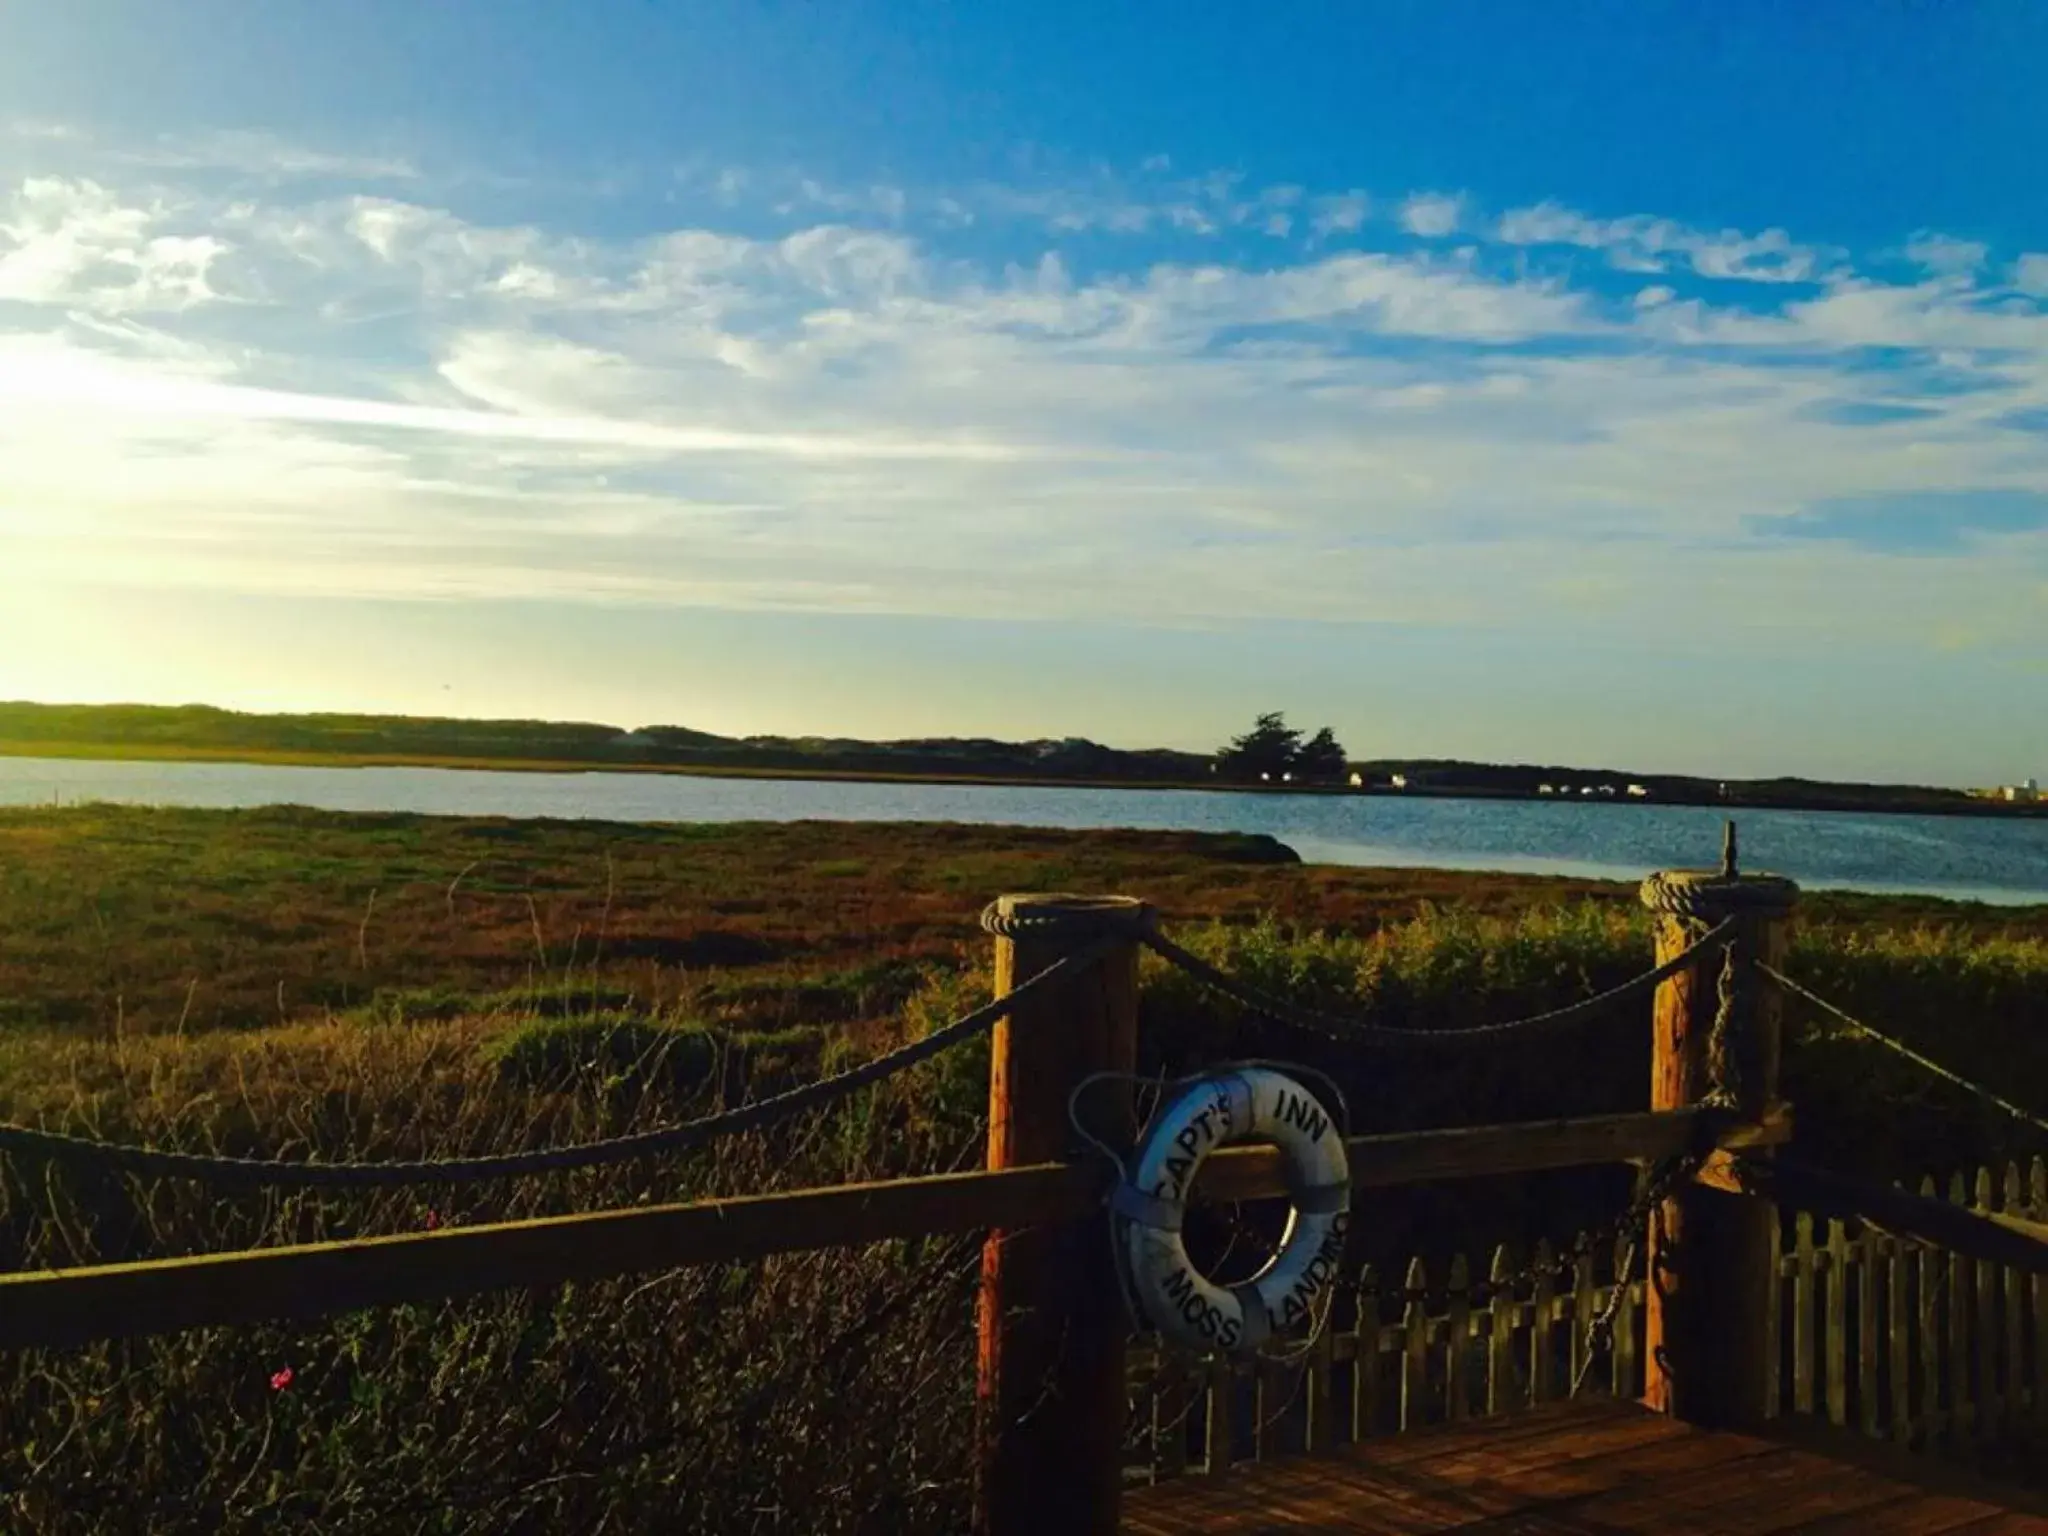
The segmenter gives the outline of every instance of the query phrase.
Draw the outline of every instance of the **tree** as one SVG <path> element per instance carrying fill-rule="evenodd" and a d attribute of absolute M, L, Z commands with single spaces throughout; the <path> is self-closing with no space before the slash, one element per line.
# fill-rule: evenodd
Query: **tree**
<path fill-rule="evenodd" d="M 1234 739 L 1216 754 L 1215 769 L 1219 776 L 1242 782 L 1280 782 L 1289 778 L 1303 782 L 1341 782 L 1349 766 L 1345 750 L 1327 725 L 1304 743 L 1303 733 L 1286 725 L 1283 713 L 1273 712 L 1258 716 L 1252 730 Z"/>
<path fill-rule="evenodd" d="M 1292 770 L 1298 779 L 1308 782 L 1342 782 L 1348 767 L 1347 753 L 1326 725 L 1296 751 Z"/>
<path fill-rule="evenodd" d="M 1235 738 L 1216 755 L 1216 769 L 1220 775 L 1239 780 L 1256 782 L 1266 778 L 1277 781 L 1293 769 L 1303 733 L 1286 726 L 1283 713 L 1273 712 L 1259 715 L 1252 730 Z"/>

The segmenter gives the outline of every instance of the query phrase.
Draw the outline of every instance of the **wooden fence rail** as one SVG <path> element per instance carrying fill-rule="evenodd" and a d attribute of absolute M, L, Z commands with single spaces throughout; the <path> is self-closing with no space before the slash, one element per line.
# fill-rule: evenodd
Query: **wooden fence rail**
<path fill-rule="evenodd" d="M 0 1348 L 67 1345 L 197 1327 L 317 1316 L 361 1308 L 890 1240 L 1089 1219 L 1099 1214 L 1106 1188 L 1104 1169 L 1089 1163 L 1055 1163 L 701 1202 L 594 1212 L 403 1235 L 79 1269 L 0 1274 Z M 1348 1142 L 1354 1186 L 1368 1188 L 1668 1157 L 1698 1136 L 1702 1111 L 1675 1110 L 1466 1129 L 1353 1138 Z M 1224 1149 L 1212 1158 L 1195 1193 L 1203 1200 L 1243 1200 L 1284 1194 L 1278 1156 L 1270 1147 Z M 1759 1123 L 1722 1125 L 1718 1144 L 1731 1149 L 1775 1146 L 1790 1137 L 1790 1119 L 1780 1114 Z"/>
<path fill-rule="evenodd" d="M 2048 1274 L 1982 1260 L 1871 1227 L 1799 1212 L 1789 1216 L 1776 1260 L 1783 1318 L 1780 1410 L 1918 1449 L 1974 1458 L 2018 1445 L 2048 1446 Z M 2048 1223 L 2048 1165 L 2037 1157 L 2028 1168 L 1979 1169 L 1972 1180 L 1955 1173 L 1945 1189 L 1948 1202 L 1980 1212 Z M 1921 1182 L 1920 1194 L 1934 1198 L 1941 1192 L 1931 1177 Z"/>
<path fill-rule="evenodd" d="M 1413 1259 L 1396 1287 L 1368 1268 L 1339 1316 L 1304 1359 L 1292 1364 L 1188 1362 L 1143 1340 L 1129 1356 L 1134 1416 L 1126 1442 L 1126 1480 L 1147 1483 L 1184 1475 L 1221 1475 L 1235 1463 L 1301 1453 L 1486 1412 L 1501 1412 L 1565 1397 L 1587 1351 L 1587 1322 L 1608 1303 L 1621 1254 L 1579 1260 L 1567 1287 L 1546 1279 L 1497 1296 L 1463 1255 L 1438 1272 Z M 1767 1340 L 1771 1415 L 1814 1419 L 1921 1452 L 1968 1461 L 2048 1449 L 2048 1276 L 1974 1259 L 1924 1242 L 1802 1212 L 1785 1212 L 1772 1251 L 1777 1284 Z M 2048 1223 L 2048 1161 L 1951 1177 L 1945 1198 L 1975 1211 Z M 1637 1278 L 1622 1299 L 1610 1358 L 1594 1365 L 1592 1389 L 1631 1399 L 1643 1390 L 1643 1282 Z M 1488 1282 L 1515 1274 L 1517 1255 L 1502 1247 L 1487 1266 Z"/>
<path fill-rule="evenodd" d="M 1127 1439 L 1126 1480 L 1147 1483 L 1194 1472 L 1220 1477 L 1236 1462 L 1323 1451 L 1331 1446 L 1565 1398 L 1590 1350 L 1589 1325 L 1611 1298 L 1621 1251 L 1590 1253 L 1571 1264 L 1569 1284 L 1556 1283 L 1561 1270 L 1548 1243 L 1536 1248 L 1541 1277 L 1512 1290 L 1498 1287 L 1518 1270 L 1518 1256 L 1506 1247 L 1496 1249 L 1483 1275 L 1461 1254 L 1435 1272 L 1419 1258 L 1411 1260 L 1394 1286 L 1369 1267 L 1313 1348 L 1300 1361 L 1190 1361 L 1143 1340 L 1129 1354 L 1134 1416 Z M 1630 1281 L 1615 1319 L 1614 1349 L 1594 1362 L 1588 1388 L 1631 1398 L 1641 1393 L 1643 1281 Z"/>

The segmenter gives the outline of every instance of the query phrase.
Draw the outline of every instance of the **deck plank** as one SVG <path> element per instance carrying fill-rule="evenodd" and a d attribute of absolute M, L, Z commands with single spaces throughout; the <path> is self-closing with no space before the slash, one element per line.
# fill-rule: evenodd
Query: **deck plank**
<path fill-rule="evenodd" d="M 1821 1452 L 1760 1437 L 1701 1431 L 1626 1404 L 1602 1401 L 1559 1404 L 1336 1448 L 1331 1454 L 1250 1464 L 1219 1480 L 1180 1479 L 1133 1491 L 1126 1499 L 1125 1536 L 1347 1536 L 1561 1536 L 1851 1536 L 2048 1536 L 2048 1521 L 1981 1498 L 1931 1492 Z"/>
<path fill-rule="evenodd" d="M 1987 1518 L 1986 1505 L 1972 1499 L 1912 1491 L 1878 1508 L 1862 1510 L 1815 1521 L 1800 1528 L 1801 1536 L 1883 1536 L 1937 1536 L 1960 1531 Z"/>

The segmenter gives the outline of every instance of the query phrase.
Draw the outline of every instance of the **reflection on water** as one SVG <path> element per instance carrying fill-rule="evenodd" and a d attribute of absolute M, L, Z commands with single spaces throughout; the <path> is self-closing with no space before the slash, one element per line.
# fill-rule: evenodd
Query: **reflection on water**
<path fill-rule="evenodd" d="M 1710 863 L 1718 854 L 1721 813 L 1713 808 L 1626 804 L 1235 794 L 1226 792 L 849 783 L 597 772 L 569 774 L 394 768 L 334 769 L 198 763 L 99 762 L 0 757 L 0 804 L 44 804 L 99 800 L 195 807 L 239 808 L 285 803 L 335 810 L 688 822 L 749 820 L 956 821 L 1083 829 L 1116 827 L 1267 833 L 1316 862 L 1635 878 L 1653 869 Z M 2048 821 L 1747 810 L 1741 813 L 1744 864 L 1788 874 L 1811 886 L 1928 894 L 2006 903 L 2048 902 Z"/>

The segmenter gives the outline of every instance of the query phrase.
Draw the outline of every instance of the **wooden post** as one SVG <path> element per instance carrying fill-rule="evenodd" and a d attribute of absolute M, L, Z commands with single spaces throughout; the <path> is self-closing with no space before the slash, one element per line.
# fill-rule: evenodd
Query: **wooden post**
<path fill-rule="evenodd" d="M 1125 1341 L 1128 1326 L 1112 1264 L 1106 1216 L 988 1236 L 979 1299 L 977 1531 L 992 1536 L 1048 1532 L 1114 1536 L 1119 1522 L 1120 1460 L 1126 1410 Z M 1134 937 L 1069 981 L 1035 992 L 995 1029 L 991 1056 L 988 1167 L 999 1170 L 1079 1155 L 1069 1118 L 1069 1095 L 1089 1073 L 1133 1071 L 1135 1067 L 1139 949 Z M 996 910 L 995 991 L 1001 996 L 1060 958 L 1098 942 L 1107 924 L 1141 922 L 1150 914 L 1143 904 L 1129 898 L 1017 895 L 1000 898 Z M 1086 1097 L 1090 1131 L 1115 1144 L 1132 1136 L 1130 1086 L 1104 1083 Z"/>
<path fill-rule="evenodd" d="M 1779 1300 L 1772 1239 L 1779 1213 L 1770 1202 L 1732 1192 L 1709 1178 L 1680 1189 L 1652 1215 L 1646 1311 L 1645 1405 L 1708 1426 L 1753 1426 L 1767 1416 L 1778 1361 L 1770 1356 L 1771 1314 Z M 1761 961 L 1783 968 L 1798 886 L 1777 876 L 1743 876 L 1736 869 L 1734 827 L 1729 824 L 1721 870 L 1656 874 L 1643 884 L 1642 899 L 1657 914 L 1656 951 L 1660 963 L 1681 952 L 1723 919 L 1734 918 L 1734 1011 L 1729 1040 L 1738 1113 L 1756 1120 L 1777 1104 L 1782 1011 L 1777 993 L 1754 968 Z M 1701 1103 L 1715 1087 L 1710 1049 L 1722 982 L 1723 955 L 1718 951 L 1660 985 L 1655 1000 L 1651 1108 L 1662 1111 Z"/>

